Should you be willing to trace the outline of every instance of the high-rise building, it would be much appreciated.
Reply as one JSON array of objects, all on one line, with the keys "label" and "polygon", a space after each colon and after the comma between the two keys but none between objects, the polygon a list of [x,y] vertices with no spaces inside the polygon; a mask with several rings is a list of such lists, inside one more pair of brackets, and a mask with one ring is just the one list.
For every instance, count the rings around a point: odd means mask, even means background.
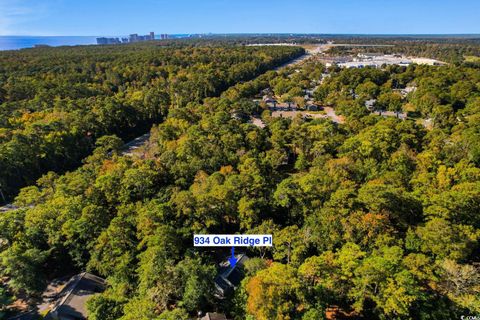
[{"label": "high-rise building", "polygon": [[[97,44],[102,45],[111,44],[132,43],[155,40],[155,33],[153,32],[148,33],[150,34],[145,35],[131,34],[126,38],[109,38],[103,37],[97,38]],[[164,36],[163,34],[162,37]]]},{"label": "high-rise building", "polygon": [[129,37],[129,42],[131,43],[138,42],[139,40],[138,34],[130,34]]},{"label": "high-rise building", "polygon": [[114,44],[120,44],[121,42],[119,38],[112,38],[100,37],[102,38],[97,38],[97,44],[101,45]]}]

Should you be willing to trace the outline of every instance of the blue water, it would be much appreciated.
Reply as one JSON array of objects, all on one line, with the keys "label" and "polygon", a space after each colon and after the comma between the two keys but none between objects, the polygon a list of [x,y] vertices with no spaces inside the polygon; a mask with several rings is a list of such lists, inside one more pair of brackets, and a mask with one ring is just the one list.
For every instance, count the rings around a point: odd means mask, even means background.
[{"label": "blue water", "polygon": [[[96,38],[98,37],[92,36],[0,36],[0,51],[5,50],[16,50],[26,48],[32,48],[36,45],[61,46],[88,45],[96,44]],[[191,36],[188,34],[173,34],[168,37],[174,39],[177,38],[185,38]],[[129,36],[115,36],[113,37],[124,38]],[[156,34],[156,39],[158,40],[160,36]]]},{"label": "blue water", "polygon": [[88,36],[22,36],[0,36],[0,50],[15,50],[25,48],[31,48],[37,45],[62,46],[83,45],[87,45],[96,44],[96,37]]}]

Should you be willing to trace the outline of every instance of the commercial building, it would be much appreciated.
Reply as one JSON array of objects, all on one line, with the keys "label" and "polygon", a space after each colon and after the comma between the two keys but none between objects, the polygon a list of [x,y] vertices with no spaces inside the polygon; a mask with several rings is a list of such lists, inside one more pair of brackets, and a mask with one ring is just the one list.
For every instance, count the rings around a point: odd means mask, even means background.
[{"label": "commercial building", "polygon": [[120,44],[123,43],[134,43],[147,41],[151,41],[155,40],[155,36],[154,32],[150,32],[150,33],[146,35],[130,34],[128,38],[111,38],[103,37],[97,38],[97,44],[102,45]]},{"label": "commercial building", "polygon": [[337,65],[342,68],[360,68],[369,67],[380,68],[386,65],[393,65],[408,66],[413,62],[409,59],[401,56],[395,55],[373,55],[361,54],[356,58],[352,61],[348,62],[340,63]]},{"label": "commercial building", "polygon": [[385,66],[392,65],[407,66],[411,64],[443,65],[443,63],[437,60],[425,58],[412,58],[399,55],[394,55],[372,54],[364,53],[358,55],[350,61],[336,61],[336,66],[343,68],[364,68],[366,67],[381,68]]},{"label": "commercial building", "polygon": [[101,45],[118,44],[122,43],[120,39],[118,38],[112,38],[100,37],[102,38],[97,38],[97,44]]},{"label": "commercial building", "polygon": [[155,40],[155,37],[154,32],[150,32],[148,35],[144,35],[132,34],[129,36],[129,43],[141,42],[146,41],[150,41]]}]

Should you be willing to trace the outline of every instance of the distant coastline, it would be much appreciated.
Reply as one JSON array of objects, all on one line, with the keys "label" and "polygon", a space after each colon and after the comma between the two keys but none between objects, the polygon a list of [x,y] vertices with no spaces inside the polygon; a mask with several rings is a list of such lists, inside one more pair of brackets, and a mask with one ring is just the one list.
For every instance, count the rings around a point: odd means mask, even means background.
[{"label": "distant coastline", "polygon": [[32,48],[36,46],[62,46],[85,45],[91,45],[96,44],[96,37],[92,36],[0,36],[0,51],[7,50],[15,50],[27,48]]},{"label": "distant coastline", "polygon": [[[320,37],[324,39],[361,38],[370,38],[411,39],[415,38],[422,39],[456,39],[475,40],[480,39],[480,34],[344,34],[300,33],[239,33],[219,34],[210,33],[208,34],[172,34],[168,36],[171,38],[184,38],[193,37],[197,38],[210,37],[241,37],[245,36],[270,37],[303,37],[307,38],[312,37]],[[0,36],[0,51],[9,50],[15,50],[28,48],[32,48],[36,46],[50,46],[54,47],[61,46],[90,45],[96,45],[98,36]]]},{"label": "distant coastline", "polygon": [[[29,48],[48,46],[54,47],[63,46],[88,45],[96,45],[98,36],[0,36],[0,51],[11,50],[16,50]],[[183,38],[191,36],[190,34],[174,34],[169,36],[172,38]],[[128,37],[124,35],[116,37]],[[155,38],[159,40],[159,37]]]}]

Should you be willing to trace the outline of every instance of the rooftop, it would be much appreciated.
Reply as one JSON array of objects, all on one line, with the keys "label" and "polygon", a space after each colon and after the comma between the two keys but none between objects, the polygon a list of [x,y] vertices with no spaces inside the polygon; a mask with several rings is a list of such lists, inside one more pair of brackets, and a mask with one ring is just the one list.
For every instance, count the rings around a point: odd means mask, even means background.
[{"label": "rooftop", "polygon": [[226,316],[224,314],[216,313],[207,313],[205,316],[200,319],[201,320],[227,320]]},{"label": "rooftop", "polygon": [[223,297],[236,288],[244,277],[244,273],[243,268],[244,264],[249,258],[244,254],[239,254],[235,256],[237,259],[237,264],[232,268],[228,260],[224,261],[220,264],[220,268],[219,273],[215,279],[215,285],[217,289],[219,297]]},{"label": "rooftop", "polygon": [[72,277],[58,296],[55,304],[50,313],[48,314],[47,319],[77,319],[81,320],[86,319],[87,314],[86,305],[87,300],[94,294],[103,292],[105,289],[105,280],[92,274],[85,272]]}]

